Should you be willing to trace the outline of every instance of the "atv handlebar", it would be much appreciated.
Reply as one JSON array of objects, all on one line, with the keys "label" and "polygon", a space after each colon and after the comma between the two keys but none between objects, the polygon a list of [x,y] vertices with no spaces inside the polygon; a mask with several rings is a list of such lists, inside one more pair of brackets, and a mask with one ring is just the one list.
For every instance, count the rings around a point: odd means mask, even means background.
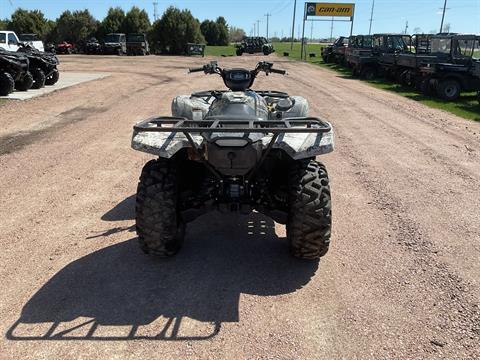
[{"label": "atv handlebar", "polygon": [[[288,73],[284,70],[276,69],[273,68],[273,63],[264,61],[259,62],[256,66],[254,70],[240,69],[224,69],[219,67],[216,61],[213,61],[201,67],[189,69],[189,73],[199,72],[203,72],[206,74],[217,74],[221,76],[226,86],[234,91],[244,91],[251,88],[257,76],[260,72],[264,72],[267,76],[271,73],[285,75]],[[236,79],[232,77],[236,75]]]},{"label": "atv handlebar", "polygon": [[[288,74],[285,70],[275,69],[273,67],[273,63],[264,61],[257,64],[254,70],[251,70],[250,73],[255,76],[259,73],[263,71],[268,75],[270,73],[274,73],[284,75]],[[212,62],[201,67],[195,68],[189,68],[189,73],[200,72],[205,72],[205,74],[215,74],[223,75],[225,70],[219,67],[216,61],[212,61]]]},{"label": "atv handlebar", "polygon": [[273,69],[268,70],[273,73],[279,74],[281,75],[285,75],[288,73],[285,70]]},{"label": "atv handlebar", "polygon": [[189,73],[200,72],[201,72],[205,71],[205,67],[201,67],[199,68],[189,68]]}]

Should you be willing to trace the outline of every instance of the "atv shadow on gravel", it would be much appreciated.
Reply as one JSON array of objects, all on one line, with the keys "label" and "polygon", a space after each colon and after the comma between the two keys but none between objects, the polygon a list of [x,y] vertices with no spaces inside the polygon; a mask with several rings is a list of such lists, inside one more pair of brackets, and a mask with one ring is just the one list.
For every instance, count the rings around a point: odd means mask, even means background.
[{"label": "atv shadow on gravel", "polygon": [[[302,261],[289,256],[286,238],[280,238],[275,234],[273,221],[257,212],[247,216],[234,216],[211,213],[193,222],[187,232],[184,251],[176,257],[162,260],[144,256],[138,249],[135,239],[109,246],[70,263],[49,280],[24,306],[20,317],[7,332],[6,337],[10,340],[130,340],[138,339],[157,340],[205,340],[219,334],[222,322],[239,322],[239,298],[242,293],[260,296],[271,296],[292,293],[307,284],[318,268],[318,261]],[[112,218],[129,216],[128,198]]]}]

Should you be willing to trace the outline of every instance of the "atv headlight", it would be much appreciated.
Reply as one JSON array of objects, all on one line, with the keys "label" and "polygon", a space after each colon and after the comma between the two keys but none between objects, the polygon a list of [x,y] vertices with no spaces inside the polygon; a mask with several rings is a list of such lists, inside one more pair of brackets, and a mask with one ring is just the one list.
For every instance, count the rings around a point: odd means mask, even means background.
[{"label": "atv headlight", "polygon": [[246,146],[249,142],[248,140],[240,138],[234,138],[230,139],[219,139],[215,141],[215,144],[222,147],[242,147]]}]

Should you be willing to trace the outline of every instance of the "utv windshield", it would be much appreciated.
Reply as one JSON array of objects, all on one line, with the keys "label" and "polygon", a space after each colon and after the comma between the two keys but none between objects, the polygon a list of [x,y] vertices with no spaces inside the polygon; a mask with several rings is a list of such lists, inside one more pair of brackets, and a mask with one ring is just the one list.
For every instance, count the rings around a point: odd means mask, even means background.
[{"label": "utv windshield", "polygon": [[431,41],[431,53],[437,53],[450,54],[451,48],[451,38],[432,38]]},{"label": "utv windshield", "polygon": [[133,34],[131,35],[127,35],[127,42],[144,42],[145,40],[145,36],[142,34]]},{"label": "utv windshield", "polygon": [[371,48],[373,44],[372,40],[372,36],[363,36],[361,40],[361,42],[360,46],[363,48]]},{"label": "utv windshield", "polygon": [[454,47],[456,56],[465,57],[471,57],[479,60],[480,54],[480,50],[479,46],[480,42],[480,39],[472,38],[468,38],[464,39],[454,39]]},{"label": "utv windshield", "polygon": [[406,51],[409,49],[406,43],[406,39],[403,37],[398,36],[394,36],[392,37],[388,37],[388,48],[397,51]]},{"label": "utv windshield", "polygon": [[105,37],[105,42],[108,43],[119,43],[120,41],[120,35],[116,34],[110,34]]},{"label": "utv windshield", "polygon": [[473,58],[476,60],[480,60],[480,39],[476,39],[478,40],[475,40],[475,45],[473,53]]}]

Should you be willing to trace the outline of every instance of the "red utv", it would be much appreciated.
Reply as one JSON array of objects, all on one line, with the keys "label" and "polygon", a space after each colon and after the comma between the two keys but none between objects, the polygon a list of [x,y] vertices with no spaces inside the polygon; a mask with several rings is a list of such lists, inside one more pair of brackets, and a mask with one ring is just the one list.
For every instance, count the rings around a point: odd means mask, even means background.
[{"label": "red utv", "polygon": [[57,44],[56,49],[57,54],[71,54],[76,52],[75,45],[65,41],[61,42],[62,43]]}]

